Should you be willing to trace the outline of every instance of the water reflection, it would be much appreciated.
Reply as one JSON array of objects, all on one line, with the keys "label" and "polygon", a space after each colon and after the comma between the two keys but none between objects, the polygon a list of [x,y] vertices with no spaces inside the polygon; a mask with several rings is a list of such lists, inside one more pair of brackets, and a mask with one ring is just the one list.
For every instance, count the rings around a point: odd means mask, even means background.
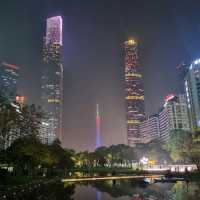
[{"label": "water reflection", "polygon": [[96,200],[102,200],[102,193],[99,191],[97,191],[96,194]]},{"label": "water reflection", "polygon": [[[84,194],[87,199],[95,199],[95,198],[92,198],[92,192],[96,193],[96,197],[96,200],[112,200],[116,199],[121,200],[195,200],[200,199],[200,183],[194,182],[189,183],[185,182],[169,183],[160,183],[148,184],[144,181],[126,180],[122,180],[118,181],[99,181],[81,184],[76,185],[74,200],[79,200],[84,199]],[[90,193],[90,195],[87,194]]]},{"label": "water reflection", "polygon": [[179,200],[195,200],[200,199],[200,182],[193,182],[189,183],[185,182],[179,182],[175,184],[174,185],[171,191],[170,190],[172,199]]},{"label": "water reflection", "polygon": [[15,193],[10,194],[6,196],[6,200],[55,200],[117,200],[179,200],[195,200],[200,199],[200,182],[194,182],[186,183],[188,182],[166,183],[149,183],[145,181],[141,180],[116,180],[114,181],[111,180],[107,181],[99,181],[84,183],[78,183],[74,184],[72,183],[68,183],[64,185],[60,182],[47,185],[42,185],[38,188],[32,188],[25,191],[15,191]]}]

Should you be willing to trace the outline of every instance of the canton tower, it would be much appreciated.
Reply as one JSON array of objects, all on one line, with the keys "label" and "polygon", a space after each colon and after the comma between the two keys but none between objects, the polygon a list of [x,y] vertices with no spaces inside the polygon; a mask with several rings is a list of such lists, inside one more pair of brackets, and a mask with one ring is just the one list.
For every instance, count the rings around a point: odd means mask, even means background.
[{"label": "canton tower", "polygon": [[46,34],[44,38],[43,51],[43,61],[44,65],[43,67],[42,84],[41,88],[42,92],[41,98],[42,100],[42,107],[44,111],[45,115],[41,127],[41,138],[44,144],[45,143],[51,144],[55,139],[59,139],[62,143],[62,116],[63,94],[63,67],[61,63],[62,37],[62,16],[53,16],[55,17],[48,18],[46,24]]},{"label": "canton tower", "polygon": [[100,117],[99,110],[99,106],[97,103],[96,108],[96,148],[99,148],[101,145],[100,128],[101,118]]},{"label": "canton tower", "polygon": [[144,105],[144,97],[143,80],[141,66],[139,65],[138,46],[137,42],[133,40],[129,40],[124,42],[124,51],[125,73],[125,96],[126,108],[127,130],[127,141],[129,146],[135,146],[136,143],[140,143],[139,124],[143,121],[145,116]]}]

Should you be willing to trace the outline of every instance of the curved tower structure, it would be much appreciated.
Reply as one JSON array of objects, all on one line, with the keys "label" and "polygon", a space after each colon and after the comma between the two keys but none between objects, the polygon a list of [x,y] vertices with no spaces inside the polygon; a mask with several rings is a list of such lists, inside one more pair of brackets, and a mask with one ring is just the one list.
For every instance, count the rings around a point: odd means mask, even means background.
[{"label": "curved tower structure", "polygon": [[133,146],[137,143],[140,143],[139,124],[143,121],[145,116],[144,105],[144,96],[143,79],[141,67],[139,64],[138,51],[138,45],[136,41],[132,40],[129,40],[124,42],[124,51],[125,73],[125,92],[126,108],[127,130],[127,141],[129,146]]}]

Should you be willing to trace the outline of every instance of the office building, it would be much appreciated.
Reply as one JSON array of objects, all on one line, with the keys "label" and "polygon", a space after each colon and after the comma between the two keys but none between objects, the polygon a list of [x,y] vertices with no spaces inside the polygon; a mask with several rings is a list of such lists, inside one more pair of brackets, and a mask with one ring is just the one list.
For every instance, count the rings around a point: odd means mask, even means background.
[{"label": "office building", "polygon": [[199,129],[200,127],[200,59],[196,59],[198,60],[193,61],[185,78],[185,88],[187,100],[188,109],[190,121],[190,125],[192,130]]},{"label": "office building", "polygon": [[179,130],[190,131],[190,126],[188,112],[187,107],[186,96],[182,94],[176,96],[176,95],[171,94],[165,97],[165,101],[163,109],[159,112],[159,118],[160,140],[165,142],[168,141],[168,140],[170,136],[170,132],[173,130]]},{"label": "office building", "polygon": [[1,94],[7,98],[8,98],[8,100],[12,102],[16,100],[15,99],[17,92],[17,86],[19,75],[19,67],[15,65],[6,63],[7,62],[1,62],[0,65],[0,86]]},{"label": "office building", "polygon": [[45,117],[42,121],[41,129],[40,134],[41,132],[41,140],[45,143],[51,144],[55,139],[59,139],[62,143],[62,122],[63,88],[63,67],[61,63],[62,55],[62,16],[56,16],[47,19],[46,30],[46,35],[44,39],[43,56],[44,64],[43,68],[42,83],[42,107],[45,113]]},{"label": "office building", "polygon": [[128,145],[131,146],[135,146],[136,143],[140,143],[139,125],[143,121],[145,116],[144,105],[144,98],[143,79],[141,67],[139,63],[138,45],[136,41],[132,40],[129,40],[124,42],[124,51],[125,73],[125,95],[126,105],[127,133],[127,137]]},{"label": "office building", "polygon": [[139,126],[140,135],[141,139],[141,143],[147,143],[153,140],[159,140],[160,136],[159,127],[159,120],[158,115],[152,115],[142,122]]}]

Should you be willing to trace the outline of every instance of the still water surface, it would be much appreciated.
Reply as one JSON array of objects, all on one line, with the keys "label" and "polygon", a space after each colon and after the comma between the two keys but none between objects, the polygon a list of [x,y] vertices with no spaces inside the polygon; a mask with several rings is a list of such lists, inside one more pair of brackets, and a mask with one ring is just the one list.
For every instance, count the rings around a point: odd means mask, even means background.
[{"label": "still water surface", "polygon": [[101,181],[78,183],[55,183],[30,192],[31,193],[19,193],[14,197],[8,199],[33,200],[95,200],[200,200],[200,182],[192,182],[188,183],[184,182],[170,183],[156,183],[148,184],[143,181],[127,180],[120,180],[114,181],[110,180],[108,181]]}]

